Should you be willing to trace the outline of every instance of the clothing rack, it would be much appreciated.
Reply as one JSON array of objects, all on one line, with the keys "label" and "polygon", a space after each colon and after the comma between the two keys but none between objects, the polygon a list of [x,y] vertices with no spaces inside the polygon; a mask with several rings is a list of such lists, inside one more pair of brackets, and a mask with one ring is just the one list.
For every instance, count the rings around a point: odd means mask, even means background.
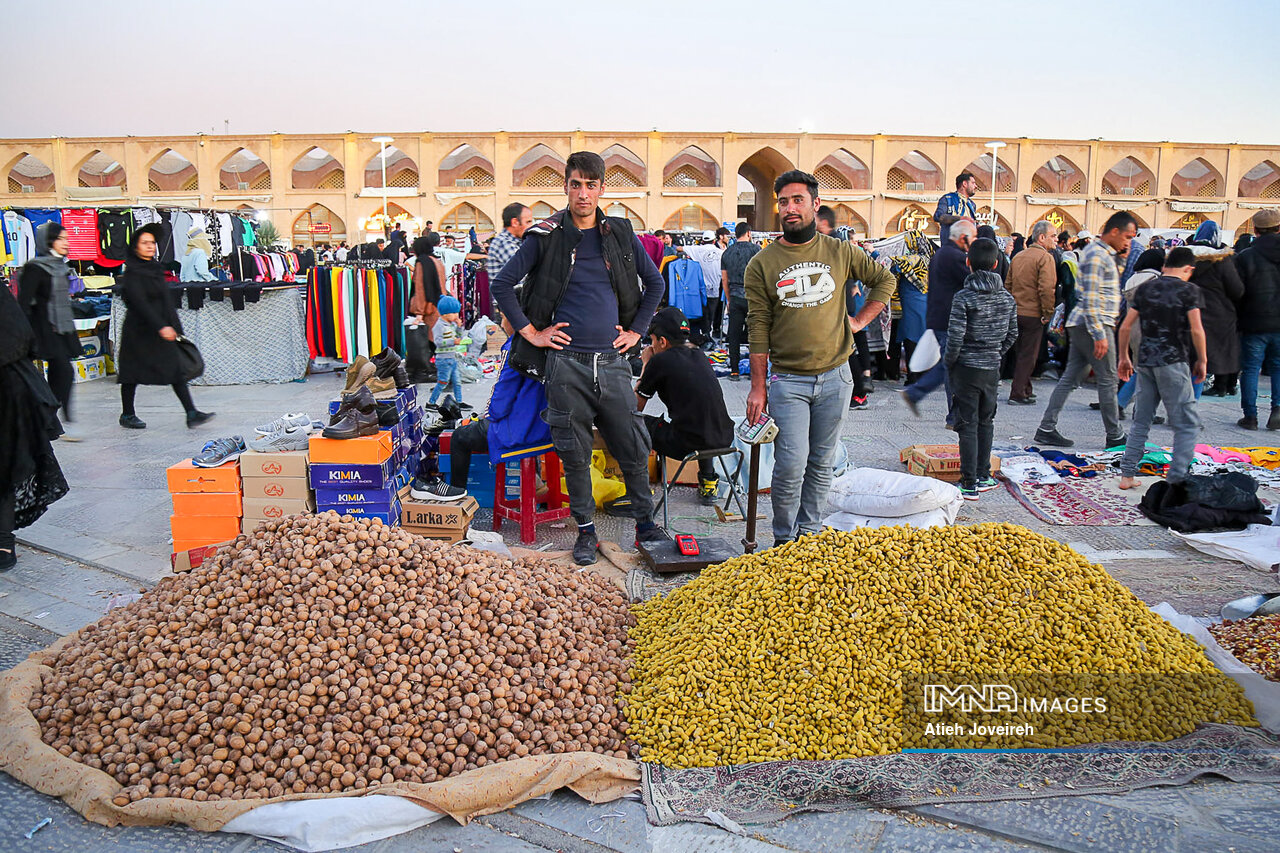
[{"label": "clothing rack", "polygon": [[358,354],[370,358],[388,346],[402,354],[406,351],[404,321],[407,315],[409,296],[409,277],[404,267],[392,266],[390,261],[359,261],[317,266],[307,273],[306,335],[311,358],[326,357],[350,363]]}]

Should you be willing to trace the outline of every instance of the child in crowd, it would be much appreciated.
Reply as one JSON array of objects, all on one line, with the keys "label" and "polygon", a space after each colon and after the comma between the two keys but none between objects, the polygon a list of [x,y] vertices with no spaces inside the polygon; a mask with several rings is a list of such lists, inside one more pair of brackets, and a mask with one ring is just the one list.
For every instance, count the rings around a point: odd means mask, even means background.
[{"label": "child in crowd", "polygon": [[979,237],[970,244],[967,261],[970,272],[952,303],[944,359],[951,381],[955,404],[955,425],[958,433],[961,462],[960,492],[965,500],[977,500],[980,492],[995,488],[998,484],[990,474],[990,459],[1002,359],[1015,342],[1018,334],[1016,302],[995,271],[1001,257],[1000,249],[994,240]]},{"label": "child in crowd", "polygon": [[459,315],[461,304],[455,296],[443,295],[436,304],[440,315],[432,330],[432,337],[436,348],[435,363],[437,374],[436,386],[432,391],[427,405],[429,409],[435,406],[442,391],[447,393],[451,389],[455,402],[462,406],[461,383],[457,356],[464,336]]},{"label": "child in crowd", "polygon": [[[1137,381],[1133,418],[1121,464],[1120,489],[1137,487],[1136,476],[1157,405],[1163,400],[1174,433],[1173,454],[1166,481],[1173,483],[1187,478],[1200,426],[1192,383],[1204,382],[1207,368],[1206,336],[1201,320],[1202,290],[1189,281],[1196,265],[1196,255],[1188,247],[1175,247],[1166,256],[1161,276],[1142,285],[1131,298],[1118,337],[1118,375],[1123,382],[1136,373]],[[1141,331],[1136,372],[1128,354],[1129,339],[1136,324]]]}]

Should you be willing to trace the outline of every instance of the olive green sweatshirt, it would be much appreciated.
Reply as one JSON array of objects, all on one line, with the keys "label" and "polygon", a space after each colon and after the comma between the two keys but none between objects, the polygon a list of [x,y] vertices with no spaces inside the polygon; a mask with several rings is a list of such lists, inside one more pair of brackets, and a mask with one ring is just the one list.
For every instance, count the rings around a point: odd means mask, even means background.
[{"label": "olive green sweatshirt", "polygon": [[895,278],[855,244],[820,234],[803,246],[793,246],[777,241],[765,247],[747,264],[744,279],[748,309],[749,353],[756,354],[769,353],[775,372],[815,376],[833,369],[848,359],[854,348],[853,333],[849,325],[843,284],[850,279],[861,281],[868,300],[889,304],[896,285]]}]

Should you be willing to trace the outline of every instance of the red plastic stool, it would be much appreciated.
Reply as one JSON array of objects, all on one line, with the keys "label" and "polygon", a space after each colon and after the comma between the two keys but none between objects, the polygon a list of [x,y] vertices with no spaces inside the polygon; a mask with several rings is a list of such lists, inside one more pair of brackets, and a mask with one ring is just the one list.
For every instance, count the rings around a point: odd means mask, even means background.
[{"label": "red plastic stool", "polygon": [[[535,528],[537,524],[561,520],[571,515],[567,495],[562,489],[562,464],[554,451],[548,451],[541,454],[527,456],[520,460],[520,494],[518,499],[511,499],[506,496],[506,464],[496,469],[493,515],[493,531],[500,532],[503,519],[519,523],[521,543],[532,544],[536,541]],[[549,509],[540,512],[536,511],[537,463],[538,458],[544,459],[544,480],[548,488],[546,503]]]}]

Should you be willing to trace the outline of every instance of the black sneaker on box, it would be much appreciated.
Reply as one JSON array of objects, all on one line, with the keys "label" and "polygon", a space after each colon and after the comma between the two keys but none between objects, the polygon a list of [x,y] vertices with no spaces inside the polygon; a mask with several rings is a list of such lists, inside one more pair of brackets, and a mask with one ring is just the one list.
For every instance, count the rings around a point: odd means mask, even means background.
[{"label": "black sneaker on box", "polygon": [[451,502],[460,501],[466,498],[468,494],[465,489],[453,486],[442,479],[435,479],[431,481],[425,481],[419,478],[415,478],[410,485],[410,494],[415,500],[424,501],[438,501]]}]

